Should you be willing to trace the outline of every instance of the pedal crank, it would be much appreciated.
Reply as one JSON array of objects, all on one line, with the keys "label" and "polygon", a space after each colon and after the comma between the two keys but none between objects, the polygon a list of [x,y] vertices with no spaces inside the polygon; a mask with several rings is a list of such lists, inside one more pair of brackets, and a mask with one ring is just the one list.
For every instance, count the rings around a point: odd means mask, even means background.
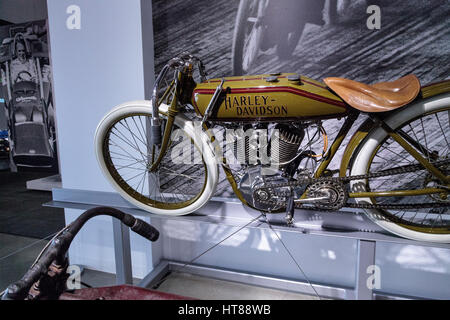
[{"label": "pedal crank", "polygon": [[295,205],[294,196],[292,193],[291,194],[288,199],[286,205],[286,212],[285,219],[288,226],[293,226],[294,222]]}]

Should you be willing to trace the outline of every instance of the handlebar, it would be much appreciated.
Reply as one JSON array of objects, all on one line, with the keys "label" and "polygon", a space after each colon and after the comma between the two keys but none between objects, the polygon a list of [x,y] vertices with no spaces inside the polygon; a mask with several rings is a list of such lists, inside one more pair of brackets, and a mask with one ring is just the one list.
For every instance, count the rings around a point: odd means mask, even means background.
[{"label": "handlebar", "polygon": [[[204,65],[200,59],[189,53],[184,52],[177,57],[171,59],[163,68],[157,77],[153,88],[152,95],[152,116],[151,120],[152,142],[155,145],[160,145],[162,141],[161,129],[161,125],[159,117],[159,107],[157,95],[158,88],[161,82],[164,78],[169,70],[170,69],[174,69],[180,72],[185,73],[192,73],[193,68],[196,67],[198,68],[200,76],[202,82],[206,80],[207,74]],[[178,81],[178,78],[175,78],[175,81]]]},{"label": "handlebar", "polygon": [[114,208],[106,207],[97,207],[88,210],[81,214],[78,218],[56,235],[49,246],[38,259],[29,269],[21,279],[7,288],[1,298],[3,300],[21,300],[25,299],[32,285],[40,279],[40,277],[47,273],[49,268],[52,263],[59,265],[63,263],[67,251],[73,239],[85,223],[90,219],[99,215],[108,215],[118,219],[132,230],[152,242],[157,240],[159,236],[159,231],[152,226],[141,220]]}]

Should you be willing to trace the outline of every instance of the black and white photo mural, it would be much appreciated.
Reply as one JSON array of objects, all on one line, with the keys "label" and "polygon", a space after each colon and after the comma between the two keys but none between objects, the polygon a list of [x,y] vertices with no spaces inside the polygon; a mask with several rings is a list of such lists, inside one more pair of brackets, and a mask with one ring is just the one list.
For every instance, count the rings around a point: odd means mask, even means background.
[{"label": "black and white photo mural", "polygon": [[[203,60],[209,77],[240,76],[283,72],[294,73],[320,81],[327,77],[341,77],[371,84],[398,79],[409,74],[416,74],[422,86],[450,78],[450,2],[445,0],[414,1],[360,0],[219,0],[214,2],[203,0],[153,0],[153,20],[155,55],[155,70],[157,74],[168,60],[186,50]],[[323,120],[323,126],[332,142],[343,123],[343,119]],[[217,188],[219,196],[233,195],[225,178]],[[347,144],[353,132],[366,118],[360,117],[342,144]],[[340,149],[329,167],[337,168],[344,148]],[[439,123],[434,119],[424,125],[429,129],[436,127],[435,133],[439,133]],[[390,156],[386,156],[386,162],[380,166],[388,169]],[[435,142],[445,138],[444,134],[436,134]],[[441,121],[449,121],[447,114]]]},{"label": "black and white photo mural", "polygon": [[446,79],[449,75],[449,66],[450,28],[449,30],[450,3],[445,0],[414,1],[360,0],[255,0],[209,1],[153,0],[153,24],[155,39],[156,73],[167,60],[183,51],[188,51],[202,59],[211,77],[216,77],[271,72],[296,72],[317,80],[331,76],[341,76],[364,82],[388,81],[414,71],[423,84]]},{"label": "black and white photo mural", "polygon": [[57,171],[57,162],[54,108],[52,98],[52,79],[49,58],[46,20],[3,26],[0,29],[0,56],[1,78],[0,101],[1,112],[5,112],[10,148],[11,168],[14,170],[27,167],[38,167],[47,169],[51,171]]}]

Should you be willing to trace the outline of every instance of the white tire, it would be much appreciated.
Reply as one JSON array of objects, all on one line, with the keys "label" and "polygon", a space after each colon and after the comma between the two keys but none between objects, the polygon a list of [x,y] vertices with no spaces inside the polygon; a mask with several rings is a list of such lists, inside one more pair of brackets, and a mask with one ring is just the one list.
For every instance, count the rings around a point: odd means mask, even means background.
[{"label": "white tire", "polygon": [[[444,94],[420,101],[403,109],[389,117],[386,122],[391,128],[395,129],[399,127],[403,124],[425,113],[436,111],[448,108],[450,111],[450,94]],[[450,233],[438,234],[421,232],[404,227],[393,222],[386,218],[380,210],[372,209],[365,209],[367,216],[373,221],[386,230],[399,236],[415,240],[422,241],[445,243],[450,243]],[[371,131],[365,139],[361,147],[355,156],[351,170],[351,175],[360,175],[368,173],[371,158],[379,144],[381,144],[388,135],[381,127]],[[355,180],[350,182],[350,192],[365,192],[369,190],[366,180]],[[359,203],[373,203],[371,198],[354,198]]]},{"label": "white tire", "polygon": [[[144,203],[138,200],[123,189],[112,176],[105,161],[105,157],[103,149],[105,139],[112,125],[128,115],[137,114],[151,115],[152,106],[150,101],[132,101],[121,104],[108,113],[100,122],[95,133],[95,150],[98,162],[102,172],[105,177],[113,187],[122,197],[135,206],[151,213],[165,215],[185,215],[196,211],[206,204],[215,191],[218,179],[218,167],[216,163],[212,148],[207,136],[204,132],[198,132],[191,121],[190,121],[181,114],[176,116],[174,125],[181,129],[191,138],[195,145],[201,147],[201,151],[206,173],[205,183],[203,189],[196,198],[195,201],[184,207],[172,209],[160,208]],[[160,107],[160,113],[167,113],[168,106],[163,104]]]}]

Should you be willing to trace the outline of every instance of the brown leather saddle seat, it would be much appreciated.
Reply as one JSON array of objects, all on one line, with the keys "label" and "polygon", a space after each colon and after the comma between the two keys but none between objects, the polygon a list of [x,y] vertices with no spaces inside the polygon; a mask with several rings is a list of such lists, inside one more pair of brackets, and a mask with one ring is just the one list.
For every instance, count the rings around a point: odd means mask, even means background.
[{"label": "brown leather saddle seat", "polygon": [[393,110],[409,103],[415,99],[420,92],[421,86],[418,78],[415,75],[411,74],[390,82],[382,82],[370,85],[343,78],[330,77],[323,79],[329,88],[330,88],[350,106],[364,112],[383,112]]}]

